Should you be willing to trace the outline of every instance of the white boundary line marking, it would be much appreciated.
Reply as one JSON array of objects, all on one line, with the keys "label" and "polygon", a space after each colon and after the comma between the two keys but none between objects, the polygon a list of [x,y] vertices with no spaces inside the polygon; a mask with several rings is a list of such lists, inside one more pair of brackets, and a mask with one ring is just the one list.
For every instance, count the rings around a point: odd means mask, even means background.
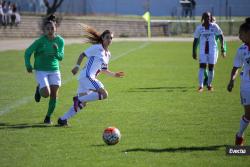
[{"label": "white boundary line marking", "polygon": [[[1,108],[0,109],[0,116],[2,116],[2,115],[11,111],[14,109],[26,104],[32,101],[33,99],[33,97],[29,96],[28,96],[21,98],[22,99],[16,101],[16,102],[11,104],[7,104],[5,107]],[[133,52],[141,49],[144,48],[150,44],[151,43],[145,42],[147,43],[144,43],[135,48],[130,49],[123,53],[118,55],[113,58],[112,57],[110,61],[114,61]],[[62,85],[66,84],[71,81],[71,80],[75,78],[76,77],[70,77],[70,78],[62,82]]]}]

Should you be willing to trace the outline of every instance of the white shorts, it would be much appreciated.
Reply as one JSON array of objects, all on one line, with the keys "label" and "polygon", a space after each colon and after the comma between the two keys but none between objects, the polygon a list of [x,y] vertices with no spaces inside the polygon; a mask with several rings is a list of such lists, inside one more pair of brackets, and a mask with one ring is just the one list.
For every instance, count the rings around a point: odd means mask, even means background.
[{"label": "white shorts", "polygon": [[40,89],[45,87],[49,87],[51,85],[58,85],[60,88],[61,84],[61,76],[60,71],[53,72],[41,71],[35,71],[36,79],[36,80],[39,85],[39,87]]},{"label": "white shorts", "polygon": [[78,79],[79,83],[79,84],[77,92],[78,94],[81,93],[88,93],[93,90],[97,90],[101,88],[104,88],[104,86],[99,80],[91,78],[83,77],[82,77]]},{"label": "white shorts", "polygon": [[201,63],[208,64],[216,64],[217,62],[218,56],[218,52],[216,52],[212,54],[200,54],[200,56],[199,61],[201,65]]},{"label": "white shorts", "polygon": [[249,89],[247,90],[240,90],[241,104],[245,106],[248,105],[250,105],[250,90]]}]

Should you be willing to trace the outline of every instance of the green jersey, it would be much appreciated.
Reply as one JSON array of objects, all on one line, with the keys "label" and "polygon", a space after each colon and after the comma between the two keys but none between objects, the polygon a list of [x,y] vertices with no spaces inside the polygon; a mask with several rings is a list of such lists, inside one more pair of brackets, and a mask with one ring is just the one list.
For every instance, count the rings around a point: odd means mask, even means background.
[{"label": "green jersey", "polygon": [[[26,68],[32,68],[30,61],[31,56],[34,52],[34,69],[38,71],[59,71],[59,61],[63,60],[64,54],[64,40],[61,36],[57,35],[53,40],[49,40],[46,35],[42,35],[39,39],[35,40],[26,50],[25,53],[25,64]],[[52,46],[56,44],[59,47],[56,49]]]}]

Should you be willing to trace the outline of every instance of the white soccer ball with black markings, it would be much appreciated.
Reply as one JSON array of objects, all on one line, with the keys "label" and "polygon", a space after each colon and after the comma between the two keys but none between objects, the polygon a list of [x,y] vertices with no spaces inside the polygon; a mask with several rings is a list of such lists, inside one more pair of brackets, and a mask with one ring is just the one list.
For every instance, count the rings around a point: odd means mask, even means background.
[{"label": "white soccer ball with black markings", "polygon": [[120,140],[121,138],[121,134],[119,130],[120,129],[118,129],[115,127],[109,127],[105,129],[103,133],[103,141],[108,145],[113,145],[117,144]]}]

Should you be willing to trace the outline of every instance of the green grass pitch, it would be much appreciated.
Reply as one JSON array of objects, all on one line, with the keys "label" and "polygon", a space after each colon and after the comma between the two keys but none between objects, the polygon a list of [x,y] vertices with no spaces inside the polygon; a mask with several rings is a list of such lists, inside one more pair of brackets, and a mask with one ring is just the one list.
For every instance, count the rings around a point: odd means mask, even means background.
[{"label": "green grass pitch", "polygon": [[[110,70],[126,72],[126,77],[119,79],[103,76],[99,76],[109,93],[108,99],[103,101],[90,102],[85,109],[70,120],[71,127],[44,126],[42,123],[47,110],[48,99],[42,99],[40,103],[35,103],[33,97],[36,85],[34,75],[26,72],[23,59],[24,51],[12,51],[0,52],[0,75],[1,79],[0,86],[0,167],[30,167],[53,166],[66,167],[70,166],[79,167],[109,167],[113,166],[120,167],[162,167],[169,166],[194,167],[209,166],[213,167],[244,166],[250,166],[250,156],[227,156],[225,152],[225,146],[234,144],[234,138],[239,126],[239,121],[243,111],[239,96],[239,77],[232,93],[227,93],[226,88],[232,67],[234,55],[241,42],[228,42],[228,56],[225,60],[220,56],[215,69],[215,76],[213,84],[215,91],[211,93],[206,90],[202,93],[197,93],[198,83],[198,62],[193,60],[191,54],[192,42],[114,42],[110,48],[112,59],[109,65]],[[88,45],[73,44],[65,47],[65,58],[61,64],[61,68],[63,84],[59,93],[59,101],[52,119],[55,125],[57,118],[66,112],[72,103],[72,98],[75,94],[77,89],[77,81],[70,71],[79,55]],[[120,143],[114,146],[106,146],[102,140],[102,131],[109,126],[116,126],[121,131],[122,137]],[[250,145],[250,135],[249,128],[246,132],[246,145]]]}]

